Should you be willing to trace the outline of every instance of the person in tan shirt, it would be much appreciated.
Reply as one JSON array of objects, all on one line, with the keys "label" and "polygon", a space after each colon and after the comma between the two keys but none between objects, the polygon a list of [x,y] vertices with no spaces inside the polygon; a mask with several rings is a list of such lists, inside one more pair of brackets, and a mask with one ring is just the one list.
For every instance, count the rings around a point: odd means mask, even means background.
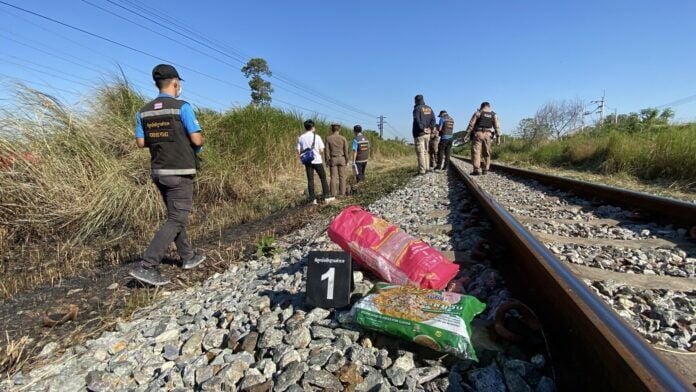
[{"label": "person in tan shirt", "polygon": [[341,126],[338,124],[331,124],[332,134],[328,136],[326,140],[325,159],[330,169],[330,190],[332,196],[345,196],[346,192],[346,166],[350,160],[349,157],[350,155],[349,144],[346,138],[340,134]]},{"label": "person in tan shirt", "polygon": [[[492,111],[489,102],[482,102],[480,109],[475,112],[470,121],[464,139],[470,135],[472,142],[472,158],[473,170],[472,175],[487,174],[490,168],[491,152],[492,154],[491,144],[492,134],[496,133],[498,136],[501,132],[501,127],[496,113]],[[497,139],[499,144],[499,136]]]}]

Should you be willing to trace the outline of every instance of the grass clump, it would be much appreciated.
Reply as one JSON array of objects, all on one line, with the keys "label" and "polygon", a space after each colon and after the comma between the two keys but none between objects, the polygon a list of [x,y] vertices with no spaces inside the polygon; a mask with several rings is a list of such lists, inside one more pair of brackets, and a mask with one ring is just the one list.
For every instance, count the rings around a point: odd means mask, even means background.
[{"label": "grass clump", "polygon": [[[20,87],[13,105],[0,110],[0,255],[0,288],[5,296],[62,274],[67,275],[98,263],[118,263],[136,258],[165,217],[159,193],[149,178],[149,152],[135,147],[133,131],[135,113],[148,100],[123,80],[117,80],[99,89],[86,107],[68,108],[52,97],[36,90]],[[302,131],[303,118],[299,114],[268,107],[249,106],[220,112],[205,109],[199,110],[198,117],[206,136],[207,144],[202,154],[203,166],[196,183],[190,229],[194,238],[220,233],[230,225],[255,219],[301,201],[304,188],[304,169],[300,164],[295,151],[295,141]],[[373,137],[373,160],[388,160],[412,153],[410,149],[401,142],[378,140]],[[325,136],[329,131],[329,123],[315,118],[319,134]]]},{"label": "grass clump", "polygon": [[610,175],[626,175],[645,181],[659,181],[678,184],[688,189],[696,189],[696,123],[683,125],[664,125],[631,131],[610,126],[594,128],[565,137],[559,140],[545,141],[537,146],[520,139],[513,139],[494,149],[494,158],[513,163],[517,162],[581,170]]}]

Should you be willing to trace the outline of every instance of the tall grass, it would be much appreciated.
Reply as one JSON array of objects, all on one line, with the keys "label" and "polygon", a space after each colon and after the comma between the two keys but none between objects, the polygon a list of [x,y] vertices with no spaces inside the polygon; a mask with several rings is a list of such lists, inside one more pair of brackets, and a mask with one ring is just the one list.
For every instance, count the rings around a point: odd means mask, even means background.
[{"label": "tall grass", "polygon": [[628,132],[607,127],[572,135],[561,140],[549,141],[537,146],[515,139],[494,150],[494,158],[510,162],[515,161],[585,170],[606,174],[625,174],[644,180],[663,180],[680,182],[691,188],[696,188],[696,124],[653,127],[640,132]]},{"label": "tall grass", "polygon": [[[19,88],[14,106],[0,110],[0,243],[1,264],[0,291],[10,295],[20,289],[53,276],[50,271],[70,272],[96,262],[117,263],[134,257],[140,252],[164,217],[163,203],[149,176],[149,152],[135,147],[133,133],[134,115],[147,100],[122,80],[117,80],[95,92],[91,105],[78,109],[69,109],[50,96],[28,88]],[[219,232],[229,225],[258,217],[298,201],[304,188],[303,171],[295,151],[295,142],[302,130],[302,117],[298,114],[271,108],[243,107],[221,112],[202,110],[198,113],[207,141],[203,154],[203,169],[199,175],[195,191],[191,227],[194,236]],[[387,159],[409,154],[412,150],[399,143],[373,139],[374,158]],[[328,133],[329,124],[316,118],[320,135]],[[29,280],[15,279],[21,275]]]}]

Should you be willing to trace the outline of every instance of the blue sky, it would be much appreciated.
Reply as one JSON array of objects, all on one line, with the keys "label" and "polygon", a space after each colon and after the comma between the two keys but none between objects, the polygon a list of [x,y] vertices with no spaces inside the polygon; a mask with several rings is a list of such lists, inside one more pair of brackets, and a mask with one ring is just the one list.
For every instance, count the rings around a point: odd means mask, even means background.
[{"label": "blue sky", "polygon": [[[409,137],[413,96],[421,92],[434,110],[447,109],[462,127],[481,100],[489,100],[501,118],[504,132],[512,131],[521,118],[529,116],[548,100],[578,98],[588,101],[599,98],[605,89],[609,111],[630,112],[696,95],[696,1],[500,1],[496,2],[432,1],[198,1],[144,2],[137,0],[87,0],[131,21],[126,21],[79,0],[3,0],[207,74],[179,68],[184,82],[184,98],[197,105],[220,109],[249,102],[246,80],[239,70],[241,64],[231,57],[264,57],[277,75],[301,84],[303,91],[274,79],[276,105],[320,113],[329,120],[376,127],[374,115],[387,115],[386,137]],[[154,95],[149,73],[159,60],[113,45],[18,11],[0,4],[0,80],[0,103],[9,103],[8,76],[27,80],[73,104],[87,101],[94,85],[115,72],[117,63],[143,93]],[[189,29],[226,46],[225,56],[127,12],[113,3],[135,10],[129,2],[160,9],[161,16],[177,18]],[[679,121],[696,120],[696,98],[674,107]],[[218,61],[144,29],[140,25],[174,38],[222,60]],[[178,27],[169,27],[190,36]]]}]

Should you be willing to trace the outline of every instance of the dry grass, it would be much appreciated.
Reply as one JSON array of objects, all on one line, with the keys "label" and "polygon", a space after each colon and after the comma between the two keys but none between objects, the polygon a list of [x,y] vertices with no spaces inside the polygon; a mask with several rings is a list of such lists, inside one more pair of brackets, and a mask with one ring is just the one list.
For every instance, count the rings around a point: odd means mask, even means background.
[{"label": "dry grass", "polygon": [[[13,107],[0,110],[0,212],[0,291],[5,298],[44,282],[56,284],[65,276],[102,264],[118,264],[136,258],[165,216],[159,194],[149,179],[149,153],[134,147],[132,127],[134,116],[145,100],[124,81],[118,80],[96,92],[90,106],[83,108],[67,108],[55,99],[36,90],[19,88]],[[301,132],[302,117],[272,108],[245,107],[221,113],[205,110],[199,111],[199,119],[206,134],[207,144],[203,153],[204,167],[197,180],[190,228],[194,238],[219,233],[231,225],[259,218],[300,201],[304,187],[303,171],[294,151],[296,138]],[[401,143],[376,140],[372,134],[375,159],[386,159],[411,153],[411,149]],[[328,133],[328,123],[317,119],[319,134]]]}]

